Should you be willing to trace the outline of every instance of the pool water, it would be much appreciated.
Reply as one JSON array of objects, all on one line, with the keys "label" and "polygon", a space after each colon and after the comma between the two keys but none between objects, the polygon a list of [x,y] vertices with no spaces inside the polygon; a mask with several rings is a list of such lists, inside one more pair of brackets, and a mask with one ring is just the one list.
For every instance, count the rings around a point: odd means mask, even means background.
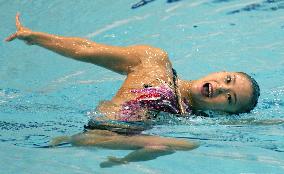
[{"label": "pool water", "polygon": [[23,24],[31,29],[60,35],[84,37],[104,44],[120,45],[147,44],[162,48],[167,51],[179,76],[185,79],[195,79],[216,71],[243,71],[249,73],[259,82],[261,94],[258,106],[252,113],[235,116],[214,115],[209,118],[169,119],[151,129],[144,132],[146,134],[183,138],[200,143],[200,148],[186,152],[179,152],[150,161],[134,163],[103,169],[98,165],[110,155],[122,157],[131,151],[125,151],[80,147],[46,148],[38,148],[45,145],[54,137],[62,135],[70,135],[83,131],[83,125],[87,123],[89,115],[100,101],[110,99],[122,83],[125,77],[93,65],[68,59],[35,46],[27,46],[18,40],[10,43],[0,42],[0,173],[10,174],[15,173],[63,174],[68,173],[143,173],[147,174],[178,173],[207,173],[280,174],[284,173],[284,24],[284,0],[156,0],[143,3],[138,0],[54,1],[23,0],[7,1],[1,0],[0,5],[1,40],[15,31],[15,14],[20,11]]}]

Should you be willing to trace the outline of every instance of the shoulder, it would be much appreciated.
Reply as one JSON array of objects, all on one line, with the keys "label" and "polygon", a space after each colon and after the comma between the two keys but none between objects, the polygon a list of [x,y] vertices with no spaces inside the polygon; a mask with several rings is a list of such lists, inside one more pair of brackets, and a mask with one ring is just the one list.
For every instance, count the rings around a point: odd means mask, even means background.
[{"label": "shoulder", "polygon": [[[164,50],[160,48],[155,47],[147,45],[135,45],[128,48],[133,49],[134,49],[137,54],[143,59],[148,61],[160,63],[168,63],[170,61],[168,57],[168,53]],[[141,61],[143,61],[142,59]]]}]

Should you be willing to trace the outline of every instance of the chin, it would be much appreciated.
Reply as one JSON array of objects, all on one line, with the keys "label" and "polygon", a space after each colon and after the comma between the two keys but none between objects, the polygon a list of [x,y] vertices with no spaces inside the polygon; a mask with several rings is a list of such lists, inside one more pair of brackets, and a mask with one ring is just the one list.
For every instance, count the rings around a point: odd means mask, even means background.
[{"label": "chin", "polygon": [[195,110],[208,110],[208,102],[203,99],[205,98],[199,95],[195,95],[193,94],[191,98],[192,98],[192,109]]}]

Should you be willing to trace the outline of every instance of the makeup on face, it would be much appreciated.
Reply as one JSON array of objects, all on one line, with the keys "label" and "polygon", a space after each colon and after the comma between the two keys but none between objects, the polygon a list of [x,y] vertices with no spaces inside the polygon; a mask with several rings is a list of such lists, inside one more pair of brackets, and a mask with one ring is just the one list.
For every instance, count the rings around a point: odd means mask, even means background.
[{"label": "makeup on face", "polygon": [[216,73],[212,73],[205,77],[195,81],[192,86],[191,93],[195,107],[201,109],[218,110],[232,112],[239,108],[243,105],[247,103],[250,98],[252,92],[252,88],[249,80],[244,77],[240,74],[233,72],[220,72]]}]

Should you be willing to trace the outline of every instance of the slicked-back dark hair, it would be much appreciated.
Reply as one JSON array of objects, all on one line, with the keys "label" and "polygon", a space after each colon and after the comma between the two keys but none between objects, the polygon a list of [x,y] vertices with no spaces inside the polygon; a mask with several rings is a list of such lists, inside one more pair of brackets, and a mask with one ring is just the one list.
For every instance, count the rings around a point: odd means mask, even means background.
[{"label": "slicked-back dark hair", "polygon": [[260,89],[258,84],[254,78],[253,78],[249,75],[243,72],[236,72],[242,75],[248,79],[251,83],[252,89],[252,95],[250,99],[249,105],[247,105],[243,107],[235,114],[244,113],[248,113],[255,108],[258,102],[258,99],[260,95]]}]

